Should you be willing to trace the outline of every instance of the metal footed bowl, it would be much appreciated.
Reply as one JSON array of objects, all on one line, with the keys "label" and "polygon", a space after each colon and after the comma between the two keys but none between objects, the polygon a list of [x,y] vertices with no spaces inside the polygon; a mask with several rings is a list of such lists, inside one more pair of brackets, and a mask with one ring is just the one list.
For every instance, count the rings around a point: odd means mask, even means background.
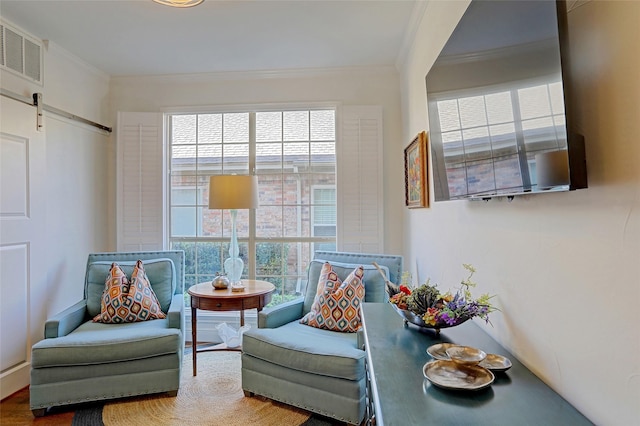
[{"label": "metal footed bowl", "polygon": [[390,303],[394,309],[404,320],[405,327],[410,323],[422,328],[431,329],[435,330],[436,334],[439,335],[440,329],[454,327],[463,323],[470,319],[468,318],[461,319],[457,324],[451,325],[446,323],[442,323],[434,325],[431,325],[424,322],[421,317],[411,311],[399,309],[394,303]]}]

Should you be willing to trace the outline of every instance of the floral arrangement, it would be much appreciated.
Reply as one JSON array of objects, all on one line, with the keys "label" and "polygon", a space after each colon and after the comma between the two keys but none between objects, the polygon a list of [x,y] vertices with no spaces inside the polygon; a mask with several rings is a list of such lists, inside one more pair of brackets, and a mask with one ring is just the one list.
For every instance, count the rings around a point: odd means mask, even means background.
[{"label": "floral arrangement", "polygon": [[430,280],[417,288],[411,289],[408,285],[411,276],[407,273],[403,274],[401,286],[387,285],[391,303],[401,310],[409,311],[418,316],[425,324],[436,328],[456,326],[474,317],[479,317],[489,323],[488,315],[497,309],[489,302],[492,297],[485,293],[475,300],[469,290],[477,285],[471,280],[475,270],[471,264],[462,264],[469,273],[468,277],[461,281],[461,286],[454,295],[450,292],[442,293],[438,290],[436,285],[430,285]]}]

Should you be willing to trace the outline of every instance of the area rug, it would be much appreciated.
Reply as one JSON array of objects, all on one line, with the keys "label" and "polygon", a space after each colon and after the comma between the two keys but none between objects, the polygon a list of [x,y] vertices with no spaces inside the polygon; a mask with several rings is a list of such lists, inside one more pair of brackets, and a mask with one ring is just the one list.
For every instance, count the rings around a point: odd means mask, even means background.
[{"label": "area rug", "polygon": [[123,426],[149,424],[160,426],[186,425],[197,426],[223,425],[227,426],[266,425],[302,425],[311,417],[309,412],[259,397],[245,397],[241,387],[241,369],[240,352],[207,352],[198,356],[198,369],[197,376],[193,377],[191,356],[186,354],[180,388],[177,397],[169,397],[165,395],[140,397],[114,402],[109,402],[104,405],[102,412],[102,419],[105,426]]},{"label": "area rug", "polygon": [[197,425],[218,426],[236,425],[320,426],[335,426],[343,423],[261,397],[245,397],[241,388],[241,364],[239,352],[209,352],[198,355],[198,376],[192,377],[192,360],[190,348],[186,348],[180,389],[176,398],[162,394],[128,398],[106,402],[100,401],[52,408],[46,416],[34,419],[29,408],[29,392],[26,388],[3,400],[0,406],[0,426],[17,426],[126,426],[149,425],[167,426]]}]

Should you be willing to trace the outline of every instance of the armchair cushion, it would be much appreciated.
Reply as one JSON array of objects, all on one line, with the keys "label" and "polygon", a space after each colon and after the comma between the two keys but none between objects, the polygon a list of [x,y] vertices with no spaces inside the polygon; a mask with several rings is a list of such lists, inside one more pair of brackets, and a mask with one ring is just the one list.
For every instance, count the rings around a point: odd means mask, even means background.
[{"label": "armchair cushion", "polygon": [[248,353],[252,356],[289,369],[315,374],[351,380],[360,380],[364,375],[365,352],[356,348],[357,337],[355,333],[344,333],[309,327],[295,321],[274,329],[247,330],[243,335],[243,352]]},{"label": "armchair cushion", "polygon": [[167,327],[167,319],[121,324],[105,324],[88,321],[66,336],[55,339],[44,339],[32,346],[32,368],[106,364],[149,358],[165,354],[175,353],[177,348],[181,347],[181,330]]},{"label": "armchair cushion", "polygon": [[355,332],[361,327],[360,307],[365,295],[365,290],[362,278],[364,274],[362,265],[357,267],[342,281],[333,270],[332,265],[327,261],[323,266],[317,286],[317,290],[311,310],[299,322],[313,327],[342,332]]}]

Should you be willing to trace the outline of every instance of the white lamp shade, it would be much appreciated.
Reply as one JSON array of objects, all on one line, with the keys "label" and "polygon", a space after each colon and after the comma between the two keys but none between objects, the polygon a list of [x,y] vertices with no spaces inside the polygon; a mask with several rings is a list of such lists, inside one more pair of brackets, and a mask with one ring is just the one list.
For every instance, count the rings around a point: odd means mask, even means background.
[{"label": "white lamp shade", "polygon": [[249,209],[258,207],[258,190],[257,177],[252,175],[215,175],[210,176],[209,189],[209,209]]},{"label": "white lamp shade", "polygon": [[570,183],[569,176],[568,154],[566,150],[560,150],[535,155],[535,159],[537,171],[537,184],[539,189],[551,188],[557,186],[567,185]]}]

